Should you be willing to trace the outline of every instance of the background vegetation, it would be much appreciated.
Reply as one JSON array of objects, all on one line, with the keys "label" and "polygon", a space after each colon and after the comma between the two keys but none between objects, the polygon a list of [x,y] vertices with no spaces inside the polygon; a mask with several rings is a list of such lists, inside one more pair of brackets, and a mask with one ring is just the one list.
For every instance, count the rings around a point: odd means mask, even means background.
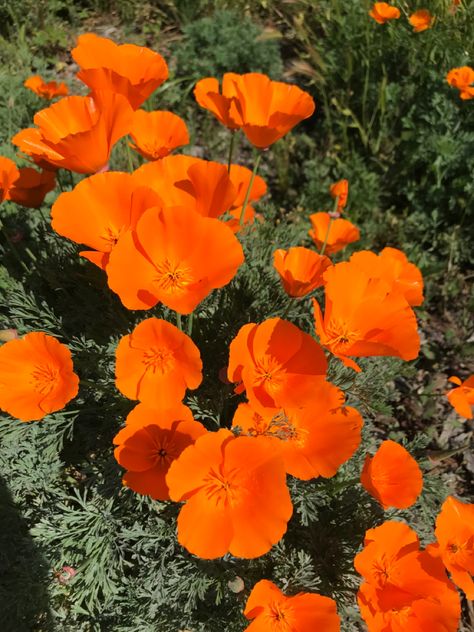
[{"label": "background vegetation", "polygon": [[[263,71],[275,78],[294,82],[314,94],[317,114],[267,151],[262,170],[272,195],[258,208],[266,221],[245,238],[247,262],[228,290],[212,295],[200,308],[194,340],[202,351],[207,381],[189,404],[210,429],[229,423],[237,402],[229,387],[218,381],[219,369],[226,365],[228,344],[243,323],[283,313],[288,304],[270,264],[274,248],[307,243],[308,214],[328,208],[328,184],[344,176],[351,182],[349,216],[361,229],[362,239],[355,248],[401,247],[424,272],[427,300],[419,312],[423,343],[420,358],[408,367],[397,361],[369,360],[360,377],[333,365],[331,375],[365,416],[365,449],[384,437],[404,441],[424,466],[426,485],[421,501],[405,515],[426,542],[441,498],[451,491],[472,500],[474,467],[472,448],[473,428],[454,414],[443,397],[449,374],[465,377],[472,367],[473,326],[474,122],[472,102],[463,102],[444,80],[448,69],[474,61],[474,2],[465,0],[453,15],[450,0],[399,2],[404,13],[425,6],[437,16],[433,30],[414,35],[405,18],[382,27],[368,18],[369,1],[295,0],[291,2],[260,0],[199,0],[127,1],[0,0],[0,155],[16,156],[9,139],[44,105],[21,85],[31,73],[66,80],[76,92],[81,90],[69,52],[78,33],[92,31],[115,39],[148,45],[163,54],[171,67],[171,78],[155,93],[147,107],[173,110],[185,118],[192,133],[192,153],[224,162],[229,141],[225,130],[195,103],[191,92],[197,78],[230,72]],[[344,617],[343,630],[362,630],[354,604],[356,578],[351,564],[365,530],[382,519],[382,511],[357,487],[348,483],[360,470],[362,451],[329,483],[291,484],[297,514],[284,541],[258,562],[229,559],[211,563],[191,557],[177,545],[174,535],[175,507],[150,501],[120,487],[120,469],[113,458],[111,441],[131,406],[113,389],[113,355],[117,340],[144,316],[128,313],[108,290],[101,274],[77,256],[77,248],[50,232],[48,214],[55,192],[40,211],[21,209],[7,202],[1,209],[3,263],[0,268],[1,328],[15,327],[22,333],[39,328],[70,344],[81,380],[88,385],[66,410],[40,423],[25,424],[3,417],[0,432],[0,617],[4,632],[55,631],[161,632],[243,630],[246,622],[240,614],[249,589],[260,577],[271,577],[287,591],[314,590],[336,597]],[[287,317],[308,331],[313,327],[307,303],[291,308]],[[241,139],[236,160],[251,165],[250,148]],[[128,168],[124,147],[118,147],[113,159],[115,168]],[[474,617],[465,603],[464,631],[472,628]],[[71,187],[67,173],[61,173],[62,187]],[[66,565],[78,571],[73,579],[62,569]],[[219,313],[218,332],[211,315]]]}]

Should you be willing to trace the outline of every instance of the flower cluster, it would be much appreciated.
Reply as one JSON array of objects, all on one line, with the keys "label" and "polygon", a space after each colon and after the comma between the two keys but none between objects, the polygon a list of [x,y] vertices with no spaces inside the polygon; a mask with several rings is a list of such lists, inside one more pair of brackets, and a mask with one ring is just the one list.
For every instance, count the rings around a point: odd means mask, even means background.
[{"label": "flower cluster", "polygon": [[[329,189],[334,208],[310,215],[312,247],[300,245],[273,251],[273,264],[290,299],[305,301],[308,314],[314,308],[314,331],[309,334],[281,316],[243,325],[230,343],[227,377],[240,401],[230,426],[210,431],[184,402],[188,390],[198,389],[207,370],[192,336],[193,315],[208,295],[229,285],[245,259],[241,243],[257,216],[254,206],[267,192],[267,184],[257,173],[263,151],[315,112],[312,96],[294,85],[273,81],[261,73],[225,74],[221,83],[215,78],[202,78],[194,89],[195,100],[235,135],[241,131],[258,152],[253,171],[229,161],[228,165],[172,152],[190,142],[185,122],[171,111],[145,111],[139,107],[169,76],[165,59],[151,50],[87,34],[80,36],[72,55],[79,67],[77,78],[91,90],[87,96],[66,96],[67,88],[32,77],[25,85],[44,98],[64,97],[34,116],[35,127],[20,131],[11,141],[42,170],[18,169],[11,160],[0,158],[0,199],[37,207],[54,185],[58,168],[88,176],[57,197],[51,212],[53,230],[85,248],[78,253],[100,269],[109,286],[128,310],[150,310],[160,304],[176,313],[176,324],[151,315],[122,337],[116,346],[115,385],[123,396],[137,402],[113,440],[115,458],[124,469],[123,484],[135,492],[162,501],[182,503],[177,520],[177,539],[190,553],[209,560],[227,555],[252,559],[266,554],[284,535],[294,510],[287,476],[303,480],[334,477],[360,446],[363,421],[360,412],[346,403],[344,392],[328,380],[329,356],[360,373],[355,357],[393,356],[409,362],[418,356],[420,345],[415,309],[423,303],[423,281],[420,270],[399,250],[387,246],[379,254],[364,249],[337,263],[331,257],[359,239],[359,229],[341,215],[349,212],[349,182],[343,178]],[[459,597],[444,573],[447,567],[454,582],[471,596],[474,546],[472,507],[448,498],[435,528],[438,544],[422,552],[415,532],[399,522],[389,522],[367,532],[364,549],[354,562],[365,581],[359,591],[360,609],[371,631],[390,632],[414,621],[412,629],[428,630],[439,619],[447,631],[454,630],[459,616]],[[23,421],[37,420],[62,408],[77,395],[79,383],[68,348],[49,335],[33,331],[0,347],[0,408]],[[244,610],[251,630],[340,630],[335,601],[313,593],[287,596],[265,578],[254,586]],[[404,447],[387,439],[372,457],[368,454],[359,480],[384,509],[410,507],[420,495],[424,481],[418,464]],[[108,170],[112,147],[124,137],[145,162],[131,173]],[[464,383],[451,378],[459,386],[447,395],[461,415],[472,417],[472,377]],[[398,9],[376,2],[370,15],[379,23],[399,17]],[[431,16],[421,9],[409,19],[417,32]],[[187,315],[187,334],[182,330],[182,315]]]}]

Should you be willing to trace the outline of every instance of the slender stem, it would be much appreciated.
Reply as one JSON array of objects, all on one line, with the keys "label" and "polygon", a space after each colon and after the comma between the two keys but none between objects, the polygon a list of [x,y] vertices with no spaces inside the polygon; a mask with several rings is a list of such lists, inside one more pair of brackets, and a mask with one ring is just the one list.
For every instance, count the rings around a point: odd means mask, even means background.
[{"label": "slender stem", "polygon": [[228,159],[227,172],[230,174],[233,153],[235,140],[236,132],[235,130],[231,130],[231,135],[229,148]]},{"label": "slender stem", "polygon": [[[328,242],[330,231],[333,221],[333,217],[330,217],[324,241],[320,251],[320,255],[323,255],[325,251]],[[336,196],[333,209],[333,213],[336,213],[338,208],[339,196]]]},{"label": "slender stem", "polygon": [[194,312],[193,312],[189,315],[187,323],[187,335],[190,336],[192,335],[193,325],[194,316]]},{"label": "slender stem", "polygon": [[26,272],[30,271],[29,270],[28,266],[24,263],[19,254],[14,244],[11,240],[3,224],[0,223],[1,231],[7,242],[9,246],[12,253]]},{"label": "slender stem", "polygon": [[127,151],[128,160],[130,172],[134,172],[135,168],[132,151],[128,141],[125,141],[125,143]]},{"label": "slender stem", "polygon": [[176,320],[177,326],[181,332],[183,330],[182,325],[182,319],[181,314],[177,312],[176,315]]},{"label": "slender stem", "polygon": [[258,168],[261,159],[262,153],[260,152],[257,156],[255,160],[254,166],[248,187],[246,193],[239,221],[241,227],[244,223],[245,212],[249,197]]}]

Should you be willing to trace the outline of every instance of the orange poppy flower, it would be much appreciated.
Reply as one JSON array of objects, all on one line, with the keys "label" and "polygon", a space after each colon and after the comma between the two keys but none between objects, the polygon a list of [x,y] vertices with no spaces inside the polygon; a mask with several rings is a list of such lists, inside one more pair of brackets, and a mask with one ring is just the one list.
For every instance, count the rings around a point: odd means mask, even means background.
[{"label": "orange poppy flower", "polygon": [[385,2],[375,2],[369,14],[374,20],[380,24],[383,24],[390,20],[394,19],[398,19],[400,16],[400,11],[397,7],[392,6]]},{"label": "orange poppy flower", "polygon": [[131,44],[117,45],[112,40],[97,36],[91,32],[78,36],[77,45],[70,53],[80,69],[76,76],[94,92],[104,90],[123,95],[135,110],[168,78],[168,67],[162,56],[147,48]]},{"label": "orange poppy flower", "polygon": [[235,275],[244,258],[242,247],[232,231],[223,223],[216,219],[203,217],[190,208],[177,207],[162,209],[148,209],[138,220],[135,231],[126,231],[121,234],[111,254],[107,267],[109,287],[118,294],[124,305],[129,309],[148,309],[160,302],[182,314],[190,314],[212,290],[225,286]]},{"label": "orange poppy flower", "polygon": [[415,33],[424,31],[431,28],[434,19],[430,12],[426,9],[420,9],[413,13],[409,18],[409,22],[412,27]]},{"label": "orange poppy flower", "polygon": [[161,201],[155,191],[138,185],[131,174],[117,172],[107,172],[86,178],[77,184],[73,190],[60,194],[51,210],[52,228],[59,234],[77,243],[83,243],[94,250],[82,251],[80,254],[103,269],[107,266],[110,253],[115,246],[119,237],[124,231],[135,228],[137,221],[146,209],[161,205]]},{"label": "orange poppy flower", "polygon": [[73,372],[73,365],[69,349],[55,338],[42,332],[32,332],[19,339],[10,340],[0,347],[0,408],[21,421],[39,420],[51,413],[60,410],[78,394],[79,377]]},{"label": "orange poppy flower", "polygon": [[446,394],[449,401],[458,414],[468,419],[473,419],[473,413],[472,408],[474,405],[474,374],[463,382],[457,377],[453,376],[449,378],[449,381],[457,385],[458,387],[451,390]]},{"label": "orange poppy flower", "polygon": [[305,296],[317,288],[323,285],[323,272],[332,264],[329,258],[303,247],[292,247],[288,250],[279,249],[274,252],[273,265],[279,275],[284,288],[288,295],[292,297],[301,297]]},{"label": "orange poppy flower", "polygon": [[324,381],[327,368],[327,362],[323,351],[319,344],[310,336],[291,323],[279,318],[271,318],[260,324],[250,323],[243,326],[231,343],[228,370],[228,379],[237,384],[236,393],[245,391],[250,402],[269,407],[303,406],[305,402],[309,401],[314,390]]},{"label": "orange poppy flower", "polygon": [[466,594],[467,599],[474,601],[474,504],[462,502],[449,495],[443,504],[437,517],[435,533],[438,544],[439,554],[454,583]]},{"label": "orange poppy flower", "polygon": [[323,381],[312,393],[312,399],[302,408],[266,408],[246,403],[240,404],[235,413],[232,426],[251,436],[271,436],[280,439],[283,458],[287,473],[302,480],[307,480],[321,476],[327,478],[334,476],[341,465],[351,458],[360,443],[363,421],[358,411],[350,407],[345,407],[343,393],[333,385]]},{"label": "orange poppy flower", "polygon": [[152,188],[161,196],[165,207],[183,206],[194,210],[204,217],[218,217],[230,209],[236,198],[237,192],[228,174],[225,165],[184,155],[166,156],[160,160],[145,164],[135,171],[133,175],[138,184]]},{"label": "orange poppy flower", "polygon": [[350,262],[355,264],[362,269],[372,278],[376,278],[384,280],[394,289],[401,292],[407,301],[411,306],[420,306],[423,302],[423,280],[421,272],[417,266],[409,262],[405,254],[401,251],[394,248],[387,247],[382,250],[378,256],[374,253],[370,251],[360,251],[351,255]]},{"label": "orange poppy flower", "polygon": [[134,142],[129,145],[146,159],[151,161],[163,158],[168,155],[175,149],[189,143],[189,136],[186,124],[182,118],[171,112],[165,111],[157,111],[149,112],[142,110],[137,110],[134,114],[130,134]]},{"label": "orange poppy flower", "polygon": [[53,166],[71,170],[78,173],[95,173],[107,168],[112,147],[118,140],[129,132],[133,112],[125,98],[111,92],[94,93],[94,98],[77,96],[65,97],[49,107],[38,112],[34,118],[34,123],[39,127],[22,130],[12,138],[12,142],[37,163],[43,166]]},{"label": "orange poppy flower", "polygon": [[0,156],[0,203],[10,198],[9,197],[10,190],[15,180],[17,180],[19,176],[19,169],[13,161],[6,157]]},{"label": "orange poppy flower", "polygon": [[372,278],[351,262],[343,262],[331,267],[324,273],[325,285],[325,309],[324,318],[317,302],[313,298],[316,330],[322,344],[347,365],[356,370],[360,370],[357,364],[346,356],[364,357],[371,356],[395,356],[407,361],[418,357],[420,343],[415,315],[402,294],[397,291],[393,291],[385,281]]},{"label": "orange poppy flower", "polygon": [[235,130],[240,128],[242,123],[240,115],[235,111],[231,114],[231,106],[237,97],[237,91],[235,85],[235,80],[239,77],[234,73],[224,73],[222,83],[222,89],[220,89],[218,79],[214,78],[205,78],[198,81],[194,89],[194,95],[197,102],[200,106],[209,111],[224,125],[230,129]]},{"label": "orange poppy flower", "polygon": [[393,632],[401,630],[407,630],[415,632],[431,632],[438,630],[445,632],[457,632],[460,616],[460,603],[458,594],[447,578],[442,564],[427,550],[421,551],[416,533],[403,523],[389,521],[376,528],[367,531],[363,551],[357,555],[354,561],[355,568],[365,579],[358,592],[358,601],[362,616],[366,622],[369,632]]},{"label": "orange poppy flower", "polygon": [[116,350],[116,385],[119,391],[127,397],[161,409],[170,408],[183,399],[187,388],[194,390],[199,386],[202,380],[202,363],[199,350],[189,336],[167,321],[151,317],[137,325],[132,333],[121,338]]},{"label": "orange poppy flower", "polygon": [[126,420],[126,426],[118,432],[113,441],[117,447],[114,452],[115,457],[119,464],[127,470],[123,478],[123,484],[136,492],[158,500],[169,500],[169,492],[165,478],[171,464],[180,454],[200,436],[207,432],[202,424],[194,420],[190,409],[182,404],[175,404],[172,408],[162,409],[140,403],[130,412]]},{"label": "orange poppy flower", "polygon": [[306,593],[300,593],[294,596],[288,597],[272,582],[268,580],[260,580],[253,588],[248,598],[243,615],[248,619],[253,619],[252,623],[246,628],[246,632],[312,632],[318,630],[322,632],[340,632],[340,619],[337,613],[336,602],[332,599],[318,594]]},{"label": "orange poppy flower", "polygon": [[313,228],[308,233],[313,240],[317,248],[321,249],[326,240],[325,254],[333,254],[341,250],[349,244],[359,240],[360,236],[359,229],[349,221],[344,219],[339,218],[331,220],[330,214],[325,212],[319,212],[309,216]]},{"label": "orange poppy flower", "polygon": [[53,190],[56,185],[56,176],[54,171],[43,170],[39,172],[32,168],[20,168],[19,172],[19,176],[14,182],[9,192],[9,197],[12,201],[25,207],[34,208],[38,208],[42,204],[47,193]]},{"label": "orange poppy flower", "polygon": [[454,68],[449,71],[446,77],[448,84],[460,90],[460,98],[464,100],[469,100],[474,98],[474,69],[468,66],[464,66],[462,67]]},{"label": "orange poppy flower", "polygon": [[340,213],[345,206],[346,206],[347,202],[349,188],[349,184],[347,179],[343,179],[338,181],[330,186],[330,193],[332,198],[335,199],[337,198],[337,209]]},{"label": "orange poppy flower", "polygon": [[403,446],[391,440],[383,441],[373,457],[367,454],[361,476],[361,483],[368,493],[374,497],[382,506],[385,510],[390,507],[401,509],[406,509],[414,504],[422,491],[423,483],[422,473],[416,461]]},{"label": "orange poppy flower", "polygon": [[232,77],[237,96],[230,105],[230,115],[233,120],[241,122],[242,129],[251,144],[259,148],[266,148],[284,136],[297,124],[312,115],[315,109],[314,99],[307,93],[295,85],[272,81],[268,76],[258,73],[248,73]]},{"label": "orange poppy flower", "polygon": [[51,100],[59,96],[63,97],[68,95],[68,86],[63,82],[59,83],[55,81],[46,82],[38,75],[27,78],[23,85],[32,91],[38,96],[45,99]]},{"label": "orange poppy flower", "polygon": [[275,439],[264,437],[235,437],[229,430],[221,429],[216,432],[208,433],[200,437],[172,463],[166,478],[171,499],[180,502],[185,501],[177,520],[178,541],[190,552],[204,559],[215,559],[229,552],[236,557],[253,558],[263,555],[283,537],[292,513],[292,503],[286,484],[285,468]]}]

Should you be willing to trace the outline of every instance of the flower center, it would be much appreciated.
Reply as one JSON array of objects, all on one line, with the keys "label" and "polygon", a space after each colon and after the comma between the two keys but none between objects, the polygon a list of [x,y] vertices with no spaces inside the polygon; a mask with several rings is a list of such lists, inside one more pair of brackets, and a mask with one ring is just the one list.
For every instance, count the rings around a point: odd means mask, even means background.
[{"label": "flower center", "polygon": [[109,251],[113,249],[117,242],[122,232],[122,228],[113,227],[109,226],[105,230],[104,234],[101,237],[102,240],[106,242],[106,246]]},{"label": "flower center", "polygon": [[144,352],[143,357],[143,361],[147,368],[152,370],[154,373],[159,372],[162,374],[169,373],[174,366],[174,355],[171,350],[164,348],[159,348],[151,347],[149,350]]},{"label": "flower center", "polygon": [[155,281],[159,288],[165,292],[173,294],[184,292],[186,289],[193,281],[190,268],[178,264],[174,264],[167,259],[164,260],[164,261],[156,265],[156,270],[157,274]]},{"label": "flower center", "polygon": [[31,374],[34,387],[34,390],[38,392],[42,395],[48,395],[53,389],[57,382],[59,374],[58,368],[47,365],[40,365],[35,367]]},{"label": "flower center", "polygon": [[284,381],[285,371],[274,357],[264,356],[255,362],[255,381],[256,385],[262,386],[271,393],[274,393],[281,389],[281,388]]},{"label": "flower center", "polygon": [[235,506],[237,504],[240,493],[238,486],[234,484],[233,479],[235,472],[230,472],[226,475],[213,469],[212,468],[204,480],[205,484],[205,492],[208,499],[214,499],[216,505],[222,503],[225,505]]},{"label": "flower center", "polygon": [[360,338],[360,333],[356,330],[351,329],[348,323],[331,319],[326,328],[326,345],[330,347],[336,351],[343,350]]},{"label": "flower center", "polygon": [[294,629],[290,620],[291,616],[290,617],[286,616],[289,614],[277,603],[272,603],[270,606],[270,617],[272,621],[272,626],[276,626],[274,628],[282,632],[287,631]]}]

